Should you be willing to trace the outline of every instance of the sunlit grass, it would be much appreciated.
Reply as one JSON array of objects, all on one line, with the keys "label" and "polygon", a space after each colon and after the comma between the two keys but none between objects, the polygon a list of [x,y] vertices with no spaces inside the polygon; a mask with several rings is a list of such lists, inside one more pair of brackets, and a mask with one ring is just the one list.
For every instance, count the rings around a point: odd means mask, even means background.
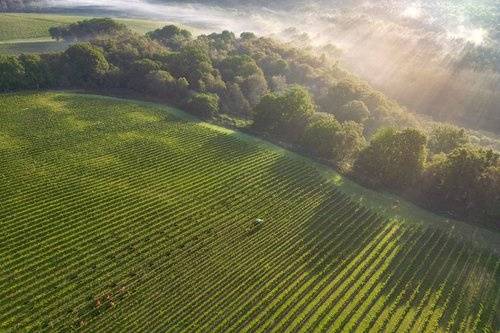
[{"label": "sunlit grass", "polygon": [[[397,198],[364,189],[329,169],[257,138],[200,121],[179,110],[160,105],[106,97],[59,92],[9,94],[0,96],[0,182],[0,248],[2,271],[0,278],[0,330],[111,332],[115,331],[244,332],[295,331],[299,332],[386,329],[393,332],[403,328],[434,333],[438,329],[473,331],[492,328],[497,313],[499,258],[488,242],[483,250],[463,234],[440,230],[438,216],[421,224],[418,207],[406,210],[407,203]],[[254,219],[262,218],[264,223],[256,229]]]}]

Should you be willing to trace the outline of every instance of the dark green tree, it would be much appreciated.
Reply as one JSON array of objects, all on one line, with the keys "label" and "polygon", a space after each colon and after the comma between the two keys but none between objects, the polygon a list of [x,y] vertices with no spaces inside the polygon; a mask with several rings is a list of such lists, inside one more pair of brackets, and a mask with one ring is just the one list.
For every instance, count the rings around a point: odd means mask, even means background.
[{"label": "dark green tree", "polygon": [[219,98],[217,95],[208,93],[197,93],[192,96],[189,99],[186,106],[187,110],[192,113],[199,117],[204,118],[209,118],[215,116],[219,111]]},{"label": "dark green tree", "polygon": [[260,102],[255,108],[254,113],[254,126],[259,130],[270,132],[291,142],[298,142],[302,136],[311,116],[315,113],[316,107],[309,93],[305,88],[296,85],[290,87],[284,92],[279,94],[273,93],[264,96]]},{"label": "dark green tree", "polygon": [[250,32],[243,32],[240,34],[240,38],[244,40],[248,40],[255,39],[256,37],[256,35],[254,33]]},{"label": "dark green tree", "polygon": [[177,80],[172,76],[169,72],[160,70],[156,70],[147,73],[145,77],[146,87],[146,91],[155,96],[162,97],[171,97],[175,92],[175,88]]},{"label": "dark green tree", "polygon": [[424,179],[422,199],[431,208],[454,213],[459,216],[486,218],[491,221],[500,221],[500,158],[498,153],[475,146],[465,145],[457,148],[446,155],[442,154],[437,156],[427,169]]},{"label": "dark green tree", "polygon": [[427,155],[426,146],[426,137],[423,133],[416,129],[407,129],[400,131],[391,128],[378,131],[373,137],[369,145],[360,152],[359,156],[354,165],[354,171],[356,175],[373,186],[382,187],[400,191],[411,190],[423,172]]},{"label": "dark green tree", "polygon": [[142,92],[147,94],[152,86],[151,82],[149,81],[150,77],[148,76],[150,73],[159,71],[161,67],[159,63],[153,60],[149,59],[142,59],[133,62],[128,70],[126,74],[126,83],[127,87],[138,92]]},{"label": "dark green tree", "polygon": [[152,39],[157,41],[163,45],[174,51],[178,51],[185,45],[192,41],[192,34],[188,30],[182,29],[174,25],[168,25],[160,29],[147,33],[147,36]]},{"label": "dark green tree", "polygon": [[450,125],[439,125],[433,127],[429,134],[429,139],[428,146],[431,152],[435,154],[444,153],[448,153],[457,148],[463,145],[470,143],[470,138],[465,129]]},{"label": "dark green tree", "polygon": [[370,112],[366,106],[362,101],[354,100],[342,106],[338,111],[334,113],[339,121],[343,122],[348,121],[353,121],[362,124],[368,120],[370,116]]},{"label": "dark green tree", "polygon": [[251,107],[255,107],[259,103],[261,99],[268,91],[268,87],[266,79],[262,73],[258,73],[247,77],[243,79],[237,79],[236,82],[238,82],[245,97]]},{"label": "dark green tree", "polygon": [[203,39],[209,46],[211,51],[215,57],[219,58],[221,57],[226,58],[233,51],[234,51],[236,40],[234,33],[228,31],[224,31],[220,33],[213,33],[207,36],[200,36],[199,38]]},{"label": "dark green tree", "polygon": [[[258,103],[263,95],[267,93],[268,87],[267,82],[262,71],[253,59],[246,55],[238,55],[236,56],[232,56],[225,58],[218,63],[217,67],[221,73],[222,79],[229,83],[237,83],[246,100],[243,104],[249,104],[251,108],[255,107]],[[235,92],[233,86],[233,93]]]},{"label": "dark green tree", "polygon": [[257,130],[270,133],[275,133],[276,135],[276,130],[280,127],[283,120],[283,110],[280,104],[280,95],[276,93],[269,93],[262,98],[259,104],[255,107],[253,111],[254,115],[254,126]]},{"label": "dark green tree", "polygon": [[313,115],[310,122],[305,131],[303,138],[303,146],[309,151],[315,155],[325,159],[332,159],[336,158],[335,147],[339,138],[339,134],[342,130],[341,124],[337,121],[333,115],[322,113],[318,113]]},{"label": "dark green tree", "polygon": [[225,86],[224,82],[221,80],[219,72],[213,67],[208,48],[206,44],[199,42],[193,42],[183,47],[179,53],[172,55],[169,66],[169,71],[177,77],[183,77],[187,79],[190,84],[190,88],[194,90],[206,92],[215,92],[220,93],[224,90]]},{"label": "dark green tree", "polygon": [[366,145],[366,140],[363,134],[363,126],[355,122],[349,121],[343,123],[340,131],[337,136],[334,147],[334,155],[337,161],[337,165],[343,169],[348,169],[361,151]]},{"label": "dark green tree", "polygon": [[317,113],[312,117],[310,122],[304,133],[303,144],[306,149],[319,157],[333,161],[340,167],[347,168],[364,146],[366,142],[363,136],[363,127],[355,122],[347,122],[340,124],[333,115],[322,113]]},{"label": "dark green tree", "polygon": [[0,55],[0,91],[6,92],[7,91],[12,91],[24,88],[25,86],[25,72],[24,68],[22,64],[16,57],[12,56]]},{"label": "dark green tree", "polygon": [[52,38],[58,40],[63,40],[71,42],[88,40],[98,37],[115,35],[120,33],[129,31],[126,25],[117,22],[109,18],[92,18],[67,25],[52,27],[48,30]]},{"label": "dark green tree", "polygon": [[360,89],[355,83],[348,81],[341,81],[336,84],[330,87],[327,92],[321,99],[319,103],[323,112],[331,113],[337,115],[341,108],[348,103],[354,100],[359,100],[361,96],[359,91]]},{"label": "dark green tree", "polygon": [[68,48],[65,53],[70,83],[76,86],[97,86],[101,84],[104,76],[110,68],[109,64],[102,51],[95,46],[89,43],[79,43],[81,44],[76,44]]},{"label": "dark green tree", "polygon": [[281,75],[285,75],[289,73],[289,65],[287,61],[276,55],[263,58],[260,62],[262,69],[268,77],[276,76]]},{"label": "dark green tree", "polygon": [[40,57],[42,56],[35,54],[23,54],[19,56],[19,60],[24,68],[25,76],[25,86],[31,89],[35,89],[48,88],[54,86],[54,77],[51,71],[47,62]]},{"label": "dark green tree", "polygon": [[222,60],[217,66],[222,76],[225,81],[235,81],[235,77],[240,77],[244,79],[255,74],[259,74],[262,75],[262,71],[253,59],[247,55],[237,55],[228,57]]},{"label": "dark green tree", "polygon": [[241,90],[240,86],[236,83],[228,83],[225,91],[222,98],[222,108],[224,113],[233,114],[241,116],[251,116],[251,107],[248,101]]}]

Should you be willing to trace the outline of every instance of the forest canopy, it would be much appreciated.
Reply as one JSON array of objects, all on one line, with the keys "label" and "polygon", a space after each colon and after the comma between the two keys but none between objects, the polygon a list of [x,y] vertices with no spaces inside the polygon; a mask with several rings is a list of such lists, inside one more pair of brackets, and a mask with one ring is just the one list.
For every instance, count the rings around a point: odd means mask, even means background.
[{"label": "forest canopy", "polygon": [[[500,207],[499,158],[496,152],[471,145],[471,140],[463,129],[443,125],[427,131],[422,130],[419,122],[405,109],[320,54],[313,54],[270,38],[259,37],[252,33],[243,33],[239,36],[227,31],[194,37],[189,31],[170,25],[143,35],[136,34],[110,19],[94,19],[52,29],[52,37],[75,42],[65,52],[30,56],[0,56],[0,90],[5,92],[26,89],[84,89],[110,94],[130,92],[144,98],[151,98],[182,107],[189,112],[206,119],[216,119],[222,113],[235,119],[245,119],[252,125],[245,129],[303,152],[335,167],[371,187],[393,191],[436,211],[497,227],[500,215],[496,207]],[[428,200],[434,196],[440,200]]]}]

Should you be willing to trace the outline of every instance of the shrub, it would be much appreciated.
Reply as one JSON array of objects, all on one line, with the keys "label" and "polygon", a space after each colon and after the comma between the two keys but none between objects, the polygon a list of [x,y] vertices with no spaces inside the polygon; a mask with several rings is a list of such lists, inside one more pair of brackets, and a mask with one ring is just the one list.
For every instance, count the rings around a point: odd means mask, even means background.
[{"label": "shrub", "polygon": [[296,142],[301,139],[311,116],[315,113],[316,107],[309,92],[303,87],[295,85],[290,87],[281,94],[273,93],[264,96],[254,110],[254,125],[257,129],[273,133],[291,142]]},{"label": "shrub", "polygon": [[209,118],[215,116],[219,111],[219,98],[217,95],[209,93],[197,93],[190,97],[187,103],[186,107],[188,111],[202,118]]},{"label": "shrub", "polygon": [[0,55],[0,91],[12,91],[24,88],[25,84],[25,72],[24,68],[22,64],[16,57],[12,56],[8,56]]},{"label": "shrub", "polygon": [[368,181],[373,186],[380,186],[395,190],[406,190],[411,189],[423,172],[427,154],[426,147],[426,136],[418,130],[414,129],[407,129],[400,131],[391,128],[379,130],[374,136],[368,146],[362,150],[354,165],[354,172],[363,180]]},{"label": "shrub", "polygon": [[95,46],[89,43],[82,43],[71,46],[65,53],[70,76],[70,82],[77,86],[98,86],[101,82],[101,80],[106,72],[110,69],[110,66],[101,50]]},{"label": "shrub", "polygon": [[92,18],[94,19],[85,20],[63,26],[50,28],[49,32],[52,38],[57,40],[76,41],[80,41],[94,38],[99,36],[116,34],[120,32],[128,31],[126,25],[117,22],[109,18]]},{"label": "shrub", "polygon": [[313,116],[311,121],[305,131],[302,142],[305,148],[317,156],[327,159],[332,159],[335,157],[334,150],[334,146],[337,142],[338,136],[342,129],[341,124],[337,121],[333,115],[321,113]]}]

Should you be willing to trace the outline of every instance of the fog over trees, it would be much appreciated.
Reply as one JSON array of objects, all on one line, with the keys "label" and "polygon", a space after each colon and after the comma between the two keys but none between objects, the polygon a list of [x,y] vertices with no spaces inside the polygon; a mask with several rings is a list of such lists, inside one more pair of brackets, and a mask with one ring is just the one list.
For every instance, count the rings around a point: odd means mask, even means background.
[{"label": "fog over trees", "polygon": [[195,37],[185,29],[170,25],[143,35],[137,34],[109,19],[91,19],[50,30],[55,39],[68,39],[74,42],[65,52],[30,56],[0,56],[0,91],[12,91],[26,89],[83,89],[109,94],[130,93],[176,105],[203,119],[217,119],[222,112],[228,118],[246,119],[251,125],[245,129],[317,158],[373,188],[393,191],[434,210],[485,224],[497,224],[500,217],[496,208],[500,202],[499,153],[470,145],[471,137],[464,129],[440,124],[424,131],[421,123],[397,103],[324,57],[270,38],[259,37],[252,33],[242,33],[239,37],[228,31]]},{"label": "fog over trees", "polygon": [[[305,7],[321,25],[312,25],[306,34],[302,29],[309,21],[291,10],[290,17],[297,20],[297,27],[283,29],[291,18],[269,26],[268,17],[282,18],[279,9],[271,9],[272,4],[263,12],[260,31],[270,30],[270,36],[262,37],[259,33],[224,30],[219,33],[208,32],[196,35],[180,27],[169,25],[144,35],[136,34],[109,19],[94,19],[51,29],[52,38],[76,43],[64,52],[37,56],[0,57],[0,91],[10,91],[23,89],[72,88],[95,90],[102,92],[131,91],[145,98],[153,98],[180,106],[199,117],[211,119],[222,113],[255,123],[250,130],[293,147],[333,165],[367,185],[400,193],[434,210],[477,221],[498,221],[496,207],[500,200],[498,153],[470,145],[478,140],[462,128],[451,126],[429,126],[413,111],[473,128],[486,129],[500,133],[500,102],[496,89],[499,76],[495,64],[496,41],[494,35],[478,35],[476,40],[467,40],[471,35],[453,38],[417,19],[427,8],[408,8],[396,20],[384,20],[376,7],[360,7],[359,17],[353,21],[353,12],[327,16],[318,2]],[[251,10],[246,21],[239,11],[229,12],[221,7],[210,7],[209,16],[217,23],[242,28],[254,18]],[[478,184],[491,196],[484,199],[479,191],[469,191],[471,183]],[[459,181],[454,172],[463,167],[471,171]],[[376,25],[383,33],[381,38],[378,31],[368,34]],[[473,22],[488,22],[483,16]],[[191,7],[185,10],[196,10],[209,7]],[[239,25],[232,15],[236,15],[243,23]],[[146,4],[136,0],[131,6]],[[468,58],[456,54],[473,54]],[[427,201],[434,196],[441,200]]]},{"label": "fog over trees", "polygon": [[[485,130],[496,133],[500,133],[500,97],[497,90],[500,80],[500,49],[495,17],[498,10],[497,2],[490,0],[473,1],[467,0],[455,1],[446,6],[439,2],[427,0],[417,2],[388,0],[384,1],[301,1],[267,1],[253,0],[247,1],[223,0],[179,2],[166,0],[136,0],[132,1],[112,0],[104,2],[96,0],[42,0],[29,2],[38,10],[54,10],[59,11],[88,10],[95,14],[104,15],[108,13],[127,16],[137,16],[177,22],[193,26],[205,33],[227,30],[237,33],[250,31],[279,38],[302,48],[313,49],[345,67],[398,101],[412,111],[435,120],[448,122],[478,130]],[[8,1],[3,0],[3,11],[7,4],[23,9],[28,2]],[[231,94],[239,94],[234,88]]]}]

